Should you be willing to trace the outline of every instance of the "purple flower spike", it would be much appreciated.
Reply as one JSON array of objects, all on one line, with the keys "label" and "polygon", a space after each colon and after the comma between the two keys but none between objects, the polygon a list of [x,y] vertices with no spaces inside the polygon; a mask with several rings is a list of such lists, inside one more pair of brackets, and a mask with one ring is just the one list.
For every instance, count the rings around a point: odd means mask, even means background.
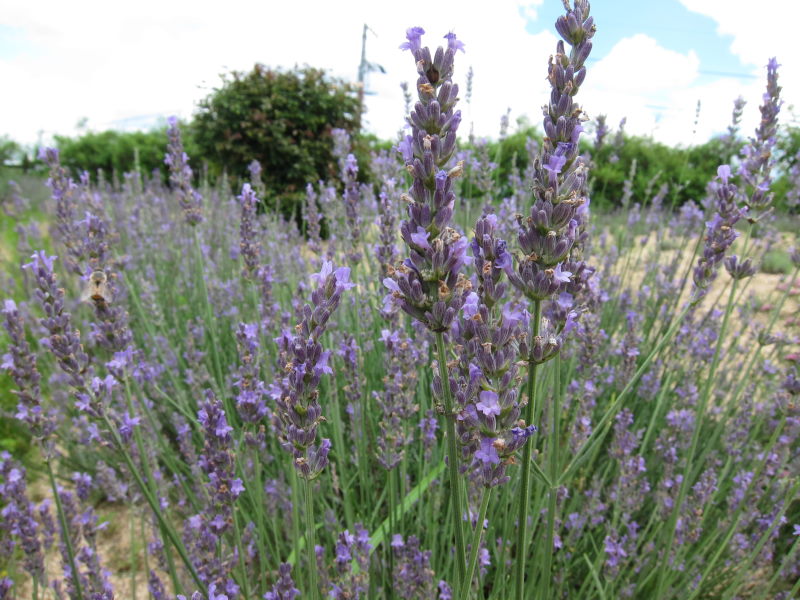
[{"label": "purple flower spike", "polygon": [[415,536],[410,536],[405,542],[401,534],[394,534],[391,545],[395,560],[394,569],[392,576],[394,590],[397,597],[405,599],[435,598],[435,583],[433,578],[434,574],[430,564],[431,551],[421,551],[419,539]]},{"label": "purple flower spike", "polygon": [[173,116],[168,118],[168,151],[164,161],[170,168],[170,183],[177,192],[180,204],[183,210],[186,221],[190,226],[195,226],[203,221],[202,208],[202,196],[193,188],[192,183],[193,172],[189,164],[189,158],[184,150],[177,118]]},{"label": "purple flower spike", "polygon": [[291,574],[292,566],[288,563],[282,563],[279,568],[279,578],[273,586],[271,591],[264,594],[264,600],[293,600],[300,596],[300,592],[295,586]]},{"label": "purple flower spike", "polygon": [[302,478],[314,479],[327,464],[331,441],[324,439],[316,446],[317,428],[323,420],[318,388],[323,375],[333,373],[328,363],[330,352],[324,350],[319,340],[325,332],[328,321],[340,303],[343,292],[355,286],[350,281],[350,269],[346,267],[335,268],[331,262],[324,261],[319,273],[311,275],[316,287],[311,295],[311,304],[305,304],[300,309],[294,335],[284,335],[278,338],[285,376],[273,384],[271,393],[276,401],[281,428],[280,435],[283,448],[293,455],[295,467]]},{"label": "purple flower spike", "polygon": [[455,151],[456,136],[461,117],[455,106],[458,100],[458,86],[452,82],[454,54],[464,46],[452,33],[447,35],[448,49],[439,49],[432,55],[430,48],[421,48],[420,37],[424,32],[420,27],[407,30],[408,41],[400,47],[412,51],[419,76],[417,81],[418,101],[408,117],[411,133],[398,147],[413,179],[411,187],[403,197],[408,204],[407,219],[401,223],[400,232],[410,254],[403,264],[386,271],[397,285],[385,303],[387,310],[397,306],[434,332],[447,332],[461,307],[467,283],[460,269],[466,262],[466,241],[449,225],[455,203],[454,179],[462,173],[462,163],[448,169],[449,162]]},{"label": "purple flower spike", "polygon": [[257,228],[256,213],[259,200],[250,184],[244,183],[241,194],[238,198],[241,210],[240,227],[240,252],[243,262],[242,273],[245,278],[252,279],[258,268],[260,263],[261,246],[257,238]]},{"label": "purple flower spike", "polygon": [[[585,62],[591,50],[595,28],[586,0],[577,0],[567,14],[559,17],[555,27],[563,39],[558,42],[555,55],[550,60],[548,78],[552,87],[549,104],[544,110],[543,127],[546,136],[533,165],[533,185],[534,201],[528,217],[518,217],[518,240],[521,253],[516,268],[509,266],[510,258],[501,261],[511,283],[532,301],[548,300],[561,291],[576,293],[585,287],[592,272],[579,258],[580,249],[586,238],[585,227],[588,216],[587,167],[578,152],[583,116],[575,97],[586,76]],[[602,144],[604,117],[598,127],[598,145]],[[569,278],[579,272],[584,276],[579,278]],[[565,42],[572,48],[567,50]]]},{"label": "purple flower spike", "polygon": [[[772,201],[774,195],[771,191],[772,181],[772,170],[776,162],[774,152],[777,142],[778,118],[783,102],[780,98],[781,88],[778,84],[778,64],[776,58],[771,58],[767,65],[767,85],[762,104],[759,108],[761,115],[761,119],[755,134],[741,151],[742,159],[738,172],[744,183],[744,204],[751,211],[765,211]],[[758,220],[754,213],[749,220]]]}]

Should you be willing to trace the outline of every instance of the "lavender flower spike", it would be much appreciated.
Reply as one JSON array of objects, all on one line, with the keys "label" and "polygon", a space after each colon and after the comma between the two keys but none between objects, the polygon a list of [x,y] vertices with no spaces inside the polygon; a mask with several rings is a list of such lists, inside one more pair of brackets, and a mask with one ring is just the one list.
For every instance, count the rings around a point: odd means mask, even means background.
[{"label": "lavender flower spike", "polygon": [[359,247],[361,240],[361,228],[358,210],[361,199],[359,189],[359,184],[357,180],[358,170],[358,165],[354,154],[348,154],[344,162],[344,167],[342,175],[344,181],[345,189],[343,197],[346,223],[349,231],[350,238],[349,242],[350,248],[347,253],[348,259],[354,264],[358,264],[361,259],[361,253]]},{"label": "lavender flower spike", "polygon": [[193,173],[189,163],[188,155],[184,151],[177,118],[171,116],[168,120],[168,151],[164,161],[170,168],[170,182],[178,194],[179,200],[188,224],[194,226],[203,221],[202,210],[202,196],[192,187],[192,179]]},{"label": "lavender flower spike", "polygon": [[[581,207],[589,201],[585,196],[586,168],[579,156],[578,141],[583,130],[581,123],[584,119],[579,105],[573,100],[585,78],[586,70],[584,63],[591,50],[595,26],[589,14],[588,2],[579,0],[565,18],[560,16],[555,26],[564,41],[559,41],[555,56],[550,58],[548,77],[552,87],[549,105],[545,107],[543,125],[545,137],[540,156],[535,159],[533,166],[534,177],[533,186],[535,201],[527,218],[518,218],[519,228],[518,243],[525,256],[520,257],[516,270],[508,260],[504,267],[511,283],[531,300],[540,301],[550,298],[569,282],[570,270],[562,267],[561,263],[567,259],[578,238],[582,216]],[[564,40],[573,47],[568,54],[565,48]]]},{"label": "lavender flower spike", "polygon": [[261,247],[257,238],[257,229],[256,216],[258,201],[255,191],[250,184],[244,183],[241,194],[238,198],[241,209],[240,232],[240,252],[243,261],[242,274],[247,279],[252,279],[260,264]]},{"label": "lavender flower spike", "polygon": [[25,422],[36,440],[45,444],[46,455],[51,455],[54,442],[50,439],[56,428],[56,422],[53,414],[45,414],[41,403],[40,374],[38,370],[36,357],[26,339],[22,318],[14,301],[6,299],[1,312],[4,317],[3,324],[11,338],[7,354],[3,354],[0,368],[7,369],[17,388],[14,392],[18,398],[16,418]]},{"label": "lavender flower spike", "polygon": [[693,301],[697,302],[706,294],[709,287],[716,277],[719,265],[723,260],[726,252],[733,243],[738,235],[734,227],[741,217],[746,213],[737,206],[738,188],[730,182],[731,174],[729,165],[721,165],[718,169],[718,176],[716,181],[712,182],[711,188],[716,204],[717,211],[710,221],[706,223],[706,233],[703,253],[698,260],[693,273],[694,286]]},{"label": "lavender flower spike", "polygon": [[46,316],[40,321],[50,336],[41,342],[48,347],[56,359],[60,367],[69,378],[69,384],[79,391],[86,390],[89,357],[84,351],[78,332],[74,327],[70,313],[65,310],[64,290],[58,286],[53,268],[56,256],[47,256],[44,251],[38,251],[32,257],[32,261],[22,267],[31,271],[37,286],[35,293]]},{"label": "lavender flower spike", "polygon": [[[578,292],[576,283],[586,279],[572,275],[588,271],[580,259],[580,250],[589,200],[586,187],[587,168],[579,154],[579,139],[582,132],[583,111],[574,99],[586,76],[585,62],[591,51],[595,27],[588,0],[574,0],[573,7],[565,0],[566,14],[558,17],[555,26],[560,36],[555,53],[549,60],[548,77],[551,87],[549,103],[543,109],[544,138],[540,154],[533,162],[533,203],[528,218],[519,217],[518,243],[523,255],[518,259],[516,270],[509,257],[501,262],[510,282],[532,302],[533,316],[528,347],[520,348],[523,359],[528,362],[527,402],[524,415],[525,422],[530,426],[535,418],[536,396],[536,371],[539,364],[553,357],[560,349],[561,341],[550,328],[547,320],[541,320],[542,302],[561,292]],[[514,571],[514,598],[521,600],[524,596],[525,565],[529,542],[527,530],[530,489],[531,444],[525,444],[522,455],[517,538],[517,555]],[[542,570],[544,586],[542,597],[550,596],[552,546],[554,539],[557,498],[555,489],[548,492],[547,532]],[[548,432],[552,437],[553,465],[558,464],[558,428],[551,423]],[[551,416],[560,412],[559,401],[556,394],[548,409]],[[558,473],[551,472],[551,477],[557,478]],[[571,47],[568,52],[565,47],[565,42]]]},{"label": "lavender flower spike", "polygon": [[279,568],[280,576],[272,588],[272,590],[264,595],[264,600],[292,600],[300,596],[300,592],[295,586],[291,574],[292,566],[288,563],[282,563]]},{"label": "lavender flower spike", "polygon": [[324,333],[329,319],[338,306],[343,292],[355,286],[349,281],[350,269],[346,267],[334,269],[332,263],[325,261],[320,272],[312,276],[317,285],[311,296],[311,304],[305,304],[299,311],[295,334],[286,331],[276,340],[279,345],[286,375],[273,387],[273,396],[277,404],[279,417],[283,427],[281,432],[282,446],[293,455],[295,467],[302,478],[310,480],[316,477],[326,467],[330,441],[324,438],[319,445],[315,445],[318,424],[323,420],[318,388],[323,374],[333,373],[329,363],[330,352],[324,349],[319,341]]},{"label": "lavender flower spike", "polygon": [[458,98],[458,86],[452,82],[455,51],[463,48],[453,34],[448,34],[448,49],[439,47],[432,58],[428,47],[421,48],[420,37],[424,31],[418,27],[407,31],[408,42],[400,47],[412,51],[419,76],[417,82],[418,100],[408,118],[412,133],[403,140],[398,148],[406,162],[406,169],[413,179],[410,191],[402,197],[408,204],[408,219],[401,223],[401,234],[410,256],[383,281],[390,293],[386,298],[436,333],[448,330],[463,302],[468,283],[459,271],[467,261],[467,241],[449,225],[453,212],[455,197],[452,181],[462,173],[462,164],[445,171],[455,149],[456,134],[462,115],[455,108]]},{"label": "lavender flower spike", "polygon": [[762,210],[768,207],[772,200],[773,194],[769,191],[772,183],[771,172],[772,168],[776,161],[773,154],[777,141],[778,116],[782,103],[780,96],[781,88],[778,84],[778,75],[777,70],[779,66],[775,58],[770,58],[767,67],[767,88],[763,98],[764,102],[759,109],[761,113],[761,120],[753,138],[749,142],[742,150],[743,159],[738,171],[742,178],[749,188],[749,193],[744,203],[748,208]]}]

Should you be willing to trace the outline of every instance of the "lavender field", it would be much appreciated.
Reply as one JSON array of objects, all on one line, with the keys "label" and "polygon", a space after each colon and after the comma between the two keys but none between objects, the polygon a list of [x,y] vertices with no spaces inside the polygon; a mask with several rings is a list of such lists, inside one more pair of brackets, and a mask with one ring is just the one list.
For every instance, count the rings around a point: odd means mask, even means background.
[{"label": "lavender field", "polygon": [[[760,123],[737,158],[708,173],[705,197],[675,206],[672,181],[655,181],[643,197],[633,193],[634,165],[625,192],[613,213],[592,211],[591,98],[579,96],[596,31],[587,0],[579,0],[554,25],[561,39],[547,64],[550,98],[531,99],[544,105],[543,137],[526,143],[528,165],[501,182],[495,159],[460,149],[459,87],[452,81],[464,44],[454,35],[411,27],[401,48],[416,79],[407,128],[390,151],[373,150],[367,165],[357,160],[347,131],[334,130],[339,179],[308,181],[300,220],[264,208],[263,166],[252,162],[246,184],[199,175],[189,165],[179,121],[170,119],[165,153],[170,181],[137,170],[118,177],[73,179],[54,147],[40,153],[50,170],[47,186],[12,186],[4,207],[14,242],[2,240],[2,394],[14,394],[12,418],[31,439],[25,456],[0,453],[0,599],[800,599],[800,246],[798,216],[775,210],[771,187],[780,164],[775,146],[780,113],[779,62],[768,57]],[[764,273],[765,256],[786,256],[787,272]],[[375,183],[361,183],[358,171],[369,170]]]}]

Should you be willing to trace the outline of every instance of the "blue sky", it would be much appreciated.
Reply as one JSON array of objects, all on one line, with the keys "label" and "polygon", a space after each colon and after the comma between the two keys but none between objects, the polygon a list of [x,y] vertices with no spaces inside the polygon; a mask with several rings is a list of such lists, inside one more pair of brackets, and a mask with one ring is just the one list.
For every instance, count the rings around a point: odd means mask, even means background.
[{"label": "blue sky", "polygon": [[[346,79],[355,79],[360,56],[362,24],[369,24],[367,58],[384,66],[386,73],[369,75],[367,126],[382,137],[393,137],[403,124],[402,81],[413,81],[415,73],[410,54],[398,50],[406,28],[417,24],[428,31],[422,42],[436,46],[450,29],[466,42],[466,54],[457,56],[456,79],[462,83],[469,66],[475,71],[473,102],[462,104],[466,126],[480,136],[497,136],[501,116],[510,108],[512,123],[521,118],[537,123],[547,95],[546,64],[556,42],[553,23],[563,10],[560,0],[433,3],[414,0],[391,4],[369,0],[308,0],[304,2],[229,0],[224,4],[203,0],[140,0],[136,3],[113,3],[97,0],[55,1],[0,0],[0,78],[6,92],[0,96],[0,133],[26,143],[50,140],[54,134],[75,135],[77,123],[85,118],[88,129],[149,127],[173,114],[189,119],[198,102],[219,83],[218,75],[231,69],[248,70],[256,61],[272,66],[314,65]],[[743,0],[596,0],[591,8],[598,28],[579,100],[590,117],[606,113],[611,124],[627,117],[626,130],[672,144],[694,144],[726,129],[735,97],[741,94],[747,101],[742,131],[749,136],[757,122],[767,59],[777,55],[787,104],[781,116],[786,119],[800,88],[793,24],[800,13],[793,0],[780,0],[759,5]],[[700,121],[693,136],[697,99],[701,100]]]},{"label": "blue sky", "polygon": [[[694,50],[699,56],[705,71],[741,74],[747,69],[740,59],[730,52],[731,35],[719,35],[716,31],[716,22],[710,17],[693,12],[676,0],[660,0],[645,3],[639,0],[596,1],[592,6],[592,14],[597,22],[602,23],[601,34],[594,38],[594,61],[608,54],[616,42],[634,32],[642,32],[652,36],[665,48],[682,53]],[[545,2],[537,10],[538,18],[528,24],[527,29],[532,34],[541,32],[563,12],[559,2]]]},{"label": "blue sky", "polygon": [[[596,2],[593,6],[592,13],[596,21],[603,24],[601,34],[595,37],[593,55],[587,63],[589,68],[608,55],[619,41],[631,36],[633,31],[651,36],[662,48],[685,55],[692,52],[696,54],[699,62],[695,84],[702,87],[724,79],[748,88],[760,77],[731,50],[734,35],[718,33],[716,21],[709,16],[691,11],[677,0],[662,0],[646,3],[635,0],[616,0],[612,2]],[[537,19],[529,21],[526,30],[533,34],[541,32],[561,14],[560,6],[555,2],[546,2],[538,9]],[[653,114],[655,119],[662,120],[669,115],[688,111],[686,106],[677,106],[669,101],[668,95],[661,93],[652,96],[646,106]],[[705,116],[702,109],[702,98],[698,93],[698,98],[701,102],[701,121]]]}]

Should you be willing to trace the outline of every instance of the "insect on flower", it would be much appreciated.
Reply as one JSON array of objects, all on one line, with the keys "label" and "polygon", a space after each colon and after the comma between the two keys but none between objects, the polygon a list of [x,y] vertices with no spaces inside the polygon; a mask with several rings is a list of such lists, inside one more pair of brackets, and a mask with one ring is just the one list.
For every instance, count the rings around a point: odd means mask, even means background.
[{"label": "insect on flower", "polygon": [[98,307],[104,307],[111,302],[111,294],[107,284],[107,277],[104,271],[96,270],[91,273],[86,287],[81,295],[81,302],[93,302]]}]

